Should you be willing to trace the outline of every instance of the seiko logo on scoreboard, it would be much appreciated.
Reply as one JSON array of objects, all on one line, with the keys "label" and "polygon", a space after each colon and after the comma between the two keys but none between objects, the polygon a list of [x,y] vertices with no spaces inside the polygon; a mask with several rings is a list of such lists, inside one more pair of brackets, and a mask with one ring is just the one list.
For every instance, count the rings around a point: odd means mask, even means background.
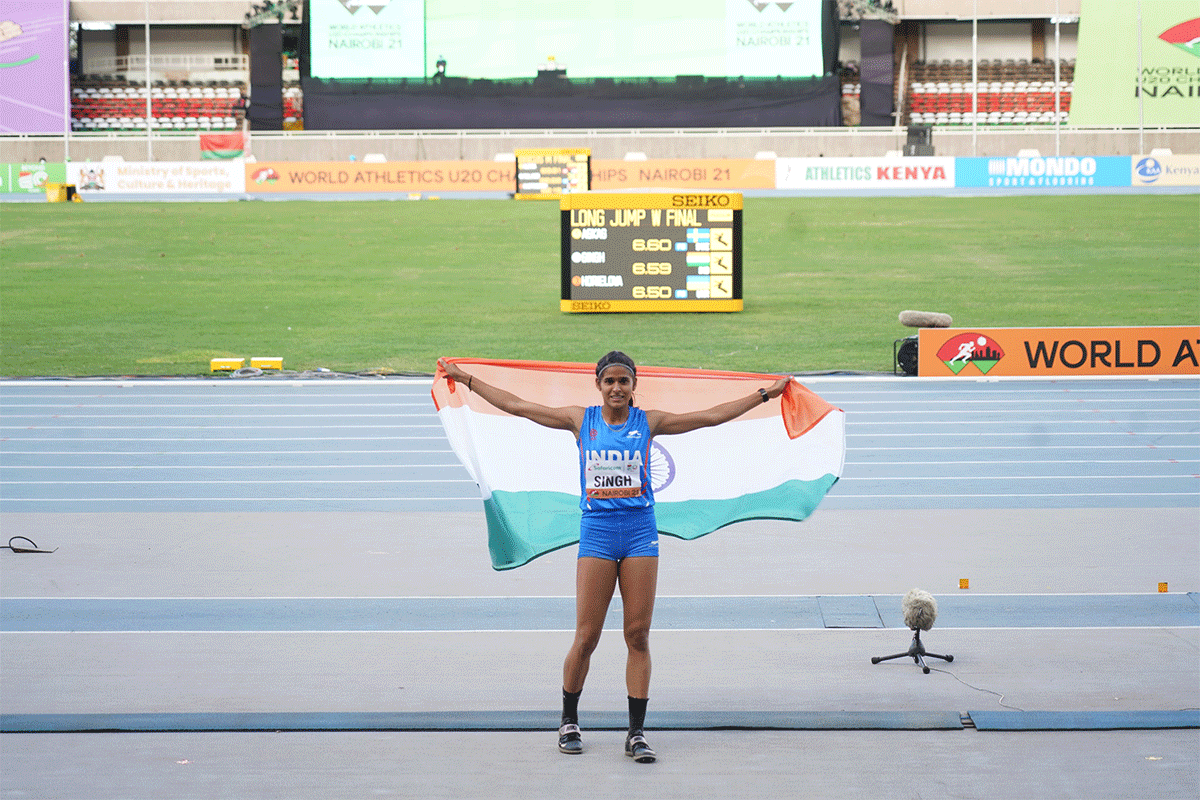
[{"label": "seiko logo on scoreboard", "polygon": [[728,195],[715,194],[695,195],[673,195],[671,199],[672,206],[679,208],[726,208],[732,206],[732,198]]}]

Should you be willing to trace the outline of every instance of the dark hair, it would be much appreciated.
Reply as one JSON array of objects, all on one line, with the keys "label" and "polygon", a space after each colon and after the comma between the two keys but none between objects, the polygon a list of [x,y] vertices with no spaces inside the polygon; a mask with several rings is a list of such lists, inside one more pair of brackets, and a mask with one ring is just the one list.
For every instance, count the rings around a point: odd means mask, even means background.
[{"label": "dark hair", "polygon": [[626,367],[636,378],[636,367],[633,360],[623,352],[614,350],[606,354],[597,362],[596,369],[596,374],[598,378],[606,368],[615,364]]}]

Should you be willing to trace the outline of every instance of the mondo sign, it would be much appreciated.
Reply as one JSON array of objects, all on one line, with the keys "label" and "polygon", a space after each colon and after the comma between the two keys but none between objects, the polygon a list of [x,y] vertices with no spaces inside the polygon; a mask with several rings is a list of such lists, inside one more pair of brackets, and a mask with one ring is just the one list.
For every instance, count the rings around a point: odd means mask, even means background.
[{"label": "mondo sign", "polygon": [[737,193],[675,193],[643,194],[570,194],[561,198],[561,311],[592,313],[652,311],[742,311],[741,253],[742,245],[742,195]]},{"label": "mondo sign", "polygon": [[1130,328],[966,329],[921,329],[918,333],[918,375],[923,377],[1038,376],[1200,375],[1200,326]]}]

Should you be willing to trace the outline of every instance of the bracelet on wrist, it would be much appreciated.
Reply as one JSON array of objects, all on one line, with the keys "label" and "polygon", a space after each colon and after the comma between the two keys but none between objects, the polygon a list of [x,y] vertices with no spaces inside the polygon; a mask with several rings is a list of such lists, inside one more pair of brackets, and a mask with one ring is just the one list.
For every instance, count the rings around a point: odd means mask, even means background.
[{"label": "bracelet on wrist", "polygon": [[757,390],[760,395],[764,404],[768,402],[770,398],[767,391],[764,388],[760,388]]}]

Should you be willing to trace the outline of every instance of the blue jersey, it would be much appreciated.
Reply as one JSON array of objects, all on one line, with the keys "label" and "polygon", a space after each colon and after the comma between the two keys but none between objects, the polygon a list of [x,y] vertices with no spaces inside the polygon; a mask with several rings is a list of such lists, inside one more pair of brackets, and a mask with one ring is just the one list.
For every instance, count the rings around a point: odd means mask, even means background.
[{"label": "blue jersey", "polygon": [[591,406],[586,409],[579,439],[580,455],[581,509],[585,511],[642,508],[652,506],[654,502],[649,470],[650,448],[650,432],[645,412],[632,406],[625,424],[614,429],[604,420],[601,406]]}]

